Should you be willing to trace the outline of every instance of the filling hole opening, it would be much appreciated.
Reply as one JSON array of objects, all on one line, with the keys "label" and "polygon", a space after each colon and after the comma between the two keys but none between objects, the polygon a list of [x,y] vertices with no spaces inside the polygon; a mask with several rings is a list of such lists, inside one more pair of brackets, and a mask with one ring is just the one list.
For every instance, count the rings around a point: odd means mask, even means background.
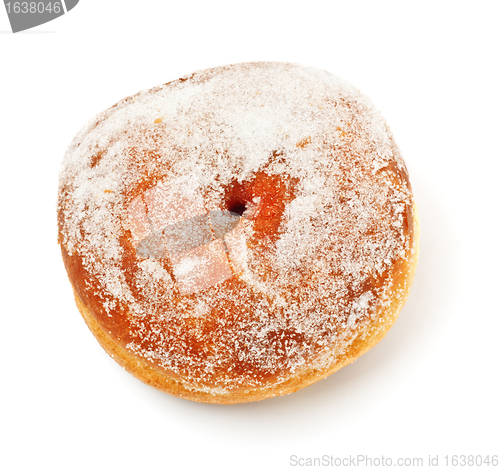
[{"label": "filling hole opening", "polygon": [[229,202],[227,206],[228,211],[239,215],[240,217],[244,213],[247,208],[246,204],[243,202],[239,200],[234,200],[236,201]]}]

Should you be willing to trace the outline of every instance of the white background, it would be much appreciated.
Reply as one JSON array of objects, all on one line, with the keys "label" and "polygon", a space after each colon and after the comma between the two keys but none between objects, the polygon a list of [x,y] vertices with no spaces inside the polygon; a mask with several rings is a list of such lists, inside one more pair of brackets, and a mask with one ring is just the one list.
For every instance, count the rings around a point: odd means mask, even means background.
[{"label": "white background", "polygon": [[[308,461],[297,459],[366,455],[372,458],[424,458],[439,456],[440,467],[445,468],[445,456],[500,454],[499,411],[499,223],[500,97],[498,1],[418,1],[223,1],[83,0],[68,14],[24,33],[11,34],[6,12],[0,8],[0,134],[1,268],[0,327],[1,368],[0,467],[7,469],[168,469],[172,468],[285,469]],[[126,96],[207,67],[252,60],[290,61],[325,69],[347,79],[371,97],[389,123],[405,156],[421,217],[422,230],[419,266],[411,295],[396,324],[383,341],[362,358],[327,379],[293,395],[250,404],[227,406],[203,405],[174,398],[143,385],[120,368],[104,352],[87,329],[76,308],[57,245],[56,204],[59,169],[66,146],[87,120]]]}]

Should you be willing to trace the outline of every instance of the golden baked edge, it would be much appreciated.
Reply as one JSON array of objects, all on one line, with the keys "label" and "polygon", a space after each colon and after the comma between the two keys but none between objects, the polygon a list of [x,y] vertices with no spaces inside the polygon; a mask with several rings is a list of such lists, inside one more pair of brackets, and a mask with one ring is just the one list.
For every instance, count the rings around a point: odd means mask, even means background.
[{"label": "golden baked edge", "polygon": [[[391,294],[391,302],[384,312],[378,312],[384,320],[373,325],[353,341],[344,355],[331,367],[324,369],[318,369],[313,366],[297,375],[281,383],[261,389],[253,390],[236,390],[223,395],[209,393],[186,388],[182,383],[169,377],[136,356],[121,345],[113,341],[102,329],[97,323],[90,311],[83,303],[74,289],[75,302],[86,324],[106,352],[127,371],[146,384],[171,395],[198,402],[216,404],[233,404],[263,400],[272,397],[293,393],[326,377],[352,362],[376,345],[386,334],[394,323],[407,299],[415,275],[419,252],[420,225],[417,210],[414,203],[413,208],[413,244],[412,255],[402,267],[398,277],[394,282]],[[400,291],[402,295],[397,296],[396,291]]]}]

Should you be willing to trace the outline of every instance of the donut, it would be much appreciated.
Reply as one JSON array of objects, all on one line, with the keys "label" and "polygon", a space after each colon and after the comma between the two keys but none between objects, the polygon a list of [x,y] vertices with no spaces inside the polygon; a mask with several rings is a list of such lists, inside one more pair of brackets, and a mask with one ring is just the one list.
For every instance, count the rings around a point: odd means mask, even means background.
[{"label": "donut", "polygon": [[419,224],[406,165],[387,125],[370,100],[350,84],[325,71],[290,63],[254,62],[211,68],[128,97],[88,122],[72,141],[63,159],[58,192],[58,242],[79,311],[94,336],[114,360],[143,382],[170,394],[198,402],[228,404],[254,401],[294,392],[332,374],[373,347],[391,328],[408,296],[417,264]]}]

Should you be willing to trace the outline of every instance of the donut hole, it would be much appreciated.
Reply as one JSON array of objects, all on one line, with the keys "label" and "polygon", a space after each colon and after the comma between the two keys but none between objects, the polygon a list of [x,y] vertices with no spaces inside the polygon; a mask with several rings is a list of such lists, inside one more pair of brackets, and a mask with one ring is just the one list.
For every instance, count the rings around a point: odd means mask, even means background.
[{"label": "donut hole", "polygon": [[236,214],[240,216],[242,216],[245,211],[246,211],[247,207],[246,203],[244,201],[238,200],[234,200],[228,202],[227,207],[228,211]]}]

